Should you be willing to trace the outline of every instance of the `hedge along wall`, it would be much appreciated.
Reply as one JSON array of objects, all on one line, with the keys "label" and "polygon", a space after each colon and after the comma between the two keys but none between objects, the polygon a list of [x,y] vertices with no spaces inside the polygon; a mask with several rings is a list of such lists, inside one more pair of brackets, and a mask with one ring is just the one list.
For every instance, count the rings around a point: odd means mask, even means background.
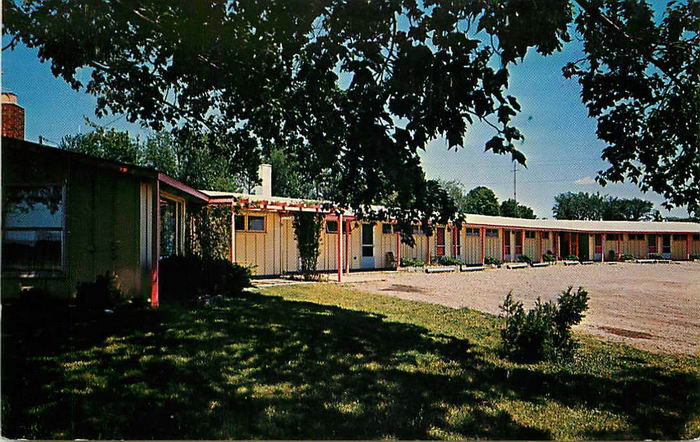
[{"label": "hedge along wall", "polygon": [[186,234],[186,253],[196,255],[206,259],[230,259],[231,221],[231,212],[232,208],[229,206],[218,206],[210,205],[198,209],[194,208],[188,212],[188,218]]}]

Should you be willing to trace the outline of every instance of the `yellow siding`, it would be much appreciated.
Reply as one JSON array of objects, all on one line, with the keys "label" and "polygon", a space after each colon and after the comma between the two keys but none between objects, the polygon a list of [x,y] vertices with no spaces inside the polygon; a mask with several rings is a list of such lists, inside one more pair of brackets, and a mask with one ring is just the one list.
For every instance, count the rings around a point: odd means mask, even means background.
[{"label": "yellow siding", "polygon": [[700,240],[695,240],[690,244],[692,244],[691,249],[691,253],[696,253],[700,254]]},{"label": "yellow siding", "polygon": [[678,260],[682,260],[687,258],[686,253],[687,244],[687,240],[684,238],[680,240],[672,239],[671,246],[671,259]]},{"label": "yellow siding", "polygon": [[527,255],[535,260],[538,260],[539,239],[535,238],[524,238],[523,249],[523,254]]},{"label": "yellow siding", "polygon": [[485,257],[491,257],[502,260],[503,258],[502,247],[502,243],[503,229],[498,229],[499,235],[498,237],[486,237],[485,252],[486,250]]},{"label": "yellow siding", "polygon": [[462,242],[462,258],[465,263],[470,264],[481,264],[481,240],[479,236],[466,236],[466,232],[463,233],[464,236]]},{"label": "yellow siding", "polygon": [[644,240],[629,240],[628,235],[624,235],[624,238],[621,245],[621,254],[630,254],[638,258],[646,257],[648,253],[648,247],[646,237],[646,235]]}]

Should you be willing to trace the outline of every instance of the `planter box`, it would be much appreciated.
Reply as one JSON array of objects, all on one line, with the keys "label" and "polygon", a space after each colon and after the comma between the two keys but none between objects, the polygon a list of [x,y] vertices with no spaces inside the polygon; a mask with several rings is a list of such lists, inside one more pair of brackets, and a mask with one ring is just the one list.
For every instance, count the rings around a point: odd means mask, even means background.
[{"label": "planter box", "polygon": [[637,263],[648,264],[652,264],[657,262],[657,260],[653,259],[637,259],[636,261]]},{"label": "planter box", "polygon": [[424,268],[425,267],[409,266],[399,267],[399,271],[406,272],[411,272],[413,273],[418,272],[422,272]]},{"label": "planter box", "polygon": [[534,263],[533,262],[532,267],[546,267],[551,265],[551,263],[549,262],[542,262],[538,263]]},{"label": "planter box", "polygon": [[477,271],[484,270],[487,268],[484,266],[471,266],[461,265],[459,269],[463,272]]},{"label": "planter box", "polygon": [[658,263],[667,264],[671,264],[672,262],[672,260],[668,259],[660,259],[655,261]]},{"label": "planter box", "polygon": [[590,265],[594,264],[594,261],[582,261],[581,264],[584,265]]},{"label": "planter box", "polygon": [[565,266],[578,265],[581,263],[578,261],[563,261],[563,263]]},{"label": "planter box", "polygon": [[435,267],[426,267],[425,270],[426,273],[446,273],[455,272],[456,268],[455,267],[447,266],[437,266]]},{"label": "planter box", "polygon": [[517,264],[507,264],[506,268],[507,267],[509,269],[517,269],[526,268],[530,266],[526,263],[519,263]]}]

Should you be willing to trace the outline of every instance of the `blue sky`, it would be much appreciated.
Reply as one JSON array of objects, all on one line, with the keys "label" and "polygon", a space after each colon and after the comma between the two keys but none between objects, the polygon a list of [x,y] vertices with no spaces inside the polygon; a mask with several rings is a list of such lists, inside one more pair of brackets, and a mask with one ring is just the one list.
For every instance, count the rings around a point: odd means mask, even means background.
[{"label": "blue sky", "polygon": [[[586,110],[580,100],[580,88],[575,80],[566,80],[560,70],[567,62],[581,57],[581,45],[575,41],[565,46],[563,51],[546,58],[533,52],[526,57],[525,61],[511,69],[510,87],[508,93],[517,97],[523,110],[515,119],[515,125],[525,134],[525,141],[520,147],[527,157],[527,168],[518,165],[517,182],[518,201],[532,207],[539,217],[550,217],[555,195],[569,191],[601,192],[620,197],[639,197],[652,201],[664,215],[687,216],[686,210],[678,209],[668,212],[661,209],[662,197],[654,193],[643,193],[632,183],[610,184],[604,188],[592,182],[598,171],[606,167],[606,163],[600,157],[604,145],[595,135],[595,120],[588,118]],[[49,64],[40,62],[35,51],[21,46],[14,50],[2,52],[2,90],[15,92],[26,113],[26,138],[35,141],[41,136],[55,143],[65,136],[88,130],[84,116],[100,124],[128,131],[134,136],[148,136],[151,131],[129,123],[120,114],[99,119],[94,116],[95,98],[85,93],[72,90],[66,82],[52,75]],[[443,138],[432,141],[421,156],[427,177],[461,181],[468,189],[481,185],[489,186],[502,201],[513,196],[513,166],[509,156],[500,156],[483,150],[483,145],[493,134],[489,128],[479,125],[471,127],[465,138],[465,148],[449,151]]]}]

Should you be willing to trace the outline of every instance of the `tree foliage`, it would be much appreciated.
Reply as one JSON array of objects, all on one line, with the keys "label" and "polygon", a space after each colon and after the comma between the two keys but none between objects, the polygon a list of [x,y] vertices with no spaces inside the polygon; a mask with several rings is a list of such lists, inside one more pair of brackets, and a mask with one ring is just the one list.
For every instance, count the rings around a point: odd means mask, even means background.
[{"label": "tree foliage", "polygon": [[494,192],[490,189],[483,186],[479,186],[469,191],[466,196],[465,212],[475,214],[497,216],[501,214],[498,200]]},{"label": "tree foliage", "polygon": [[321,232],[324,224],[323,215],[316,213],[309,213],[301,212],[294,215],[293,228],[296,239],[300,262],[300,269],[305,280],[317,279],[317,264],[321,249]]},{"label": "tree foliage", "polygon": [[97,157],[155,169],[198,189],[211,189],[236,191],[241,189],[240,180],[228,174],[228,168],[211,151],[206,136],[190,138],[183,135],[177,136],[167,133],[158,133],[143,142],[137,138],[132,138],[128,133],[91,124],[93,131],[64,137],[59,145],[59,148],[91,155]]},{"label": "tree foliage", "polygon": [[[405,219],[446,215],[426,196],[428,185],[417,154],[436,138],[442,135],[451,149],[461,147],[469,126],[478,120],[493,127],[493,137],[485,141],[485,149],[525,162],[514,143],[524,138],[511,119],[521,110],[516,98],[507,94],[509,67],[533,49],[548,56],[570,40],[569,28],[575,18],[576,29],[584,45],[585,57],[568,65],[564,75],[578,77],[590,114],[598,120],[598,136],[609,144],[603,154],[612,166],[599,177],[601,182],[620,180],[627,177],[666,196],[668,204],[687,205],[692,212],[698,209],[700,175],[698,118],[700,101],[698,50],[698,5],[692,0],[670,4],[663,20],[654,23],[649,5],[640,0],[461,1],[364,0],[244,0],[235,2],[202,0],[97,0],[90,2],[25,0],[4,2],[5,32],[13,35],[9,47],[20,41],[50,62],[53,74],[97,97],[97,114],[124,113],[129,121],[139,121],[157,130],[172,126],[177,132],[208,134],[207,143],[233,174],[255,175],[264,145],[277,145],[294,154],[307,177],[325,177],[329,198],[342,206],[368,209],[370,204],[389,198],[398,204],[393,215]],[[81,68],[89,68],[89,79],[83,80]]]},{"label": "tree foliage", "polygon": [[598,193],[592,194],[581,192],[576,193],[569,192],[560,194],[555,197],[555,204],[552,210],[556,219],[587,220],[623,220],[634,221],[655,219],[659,216],[653,211],[653,203],[637,198],[630,199],[607,196],[602,196]]},{"label": "tree foliage", "polygon": [[509,199],[502,202],[500,206],[500,215],[505,217],[520,218],[535,219],[536,217],[532,208],[522,205],[513,199]]}]

